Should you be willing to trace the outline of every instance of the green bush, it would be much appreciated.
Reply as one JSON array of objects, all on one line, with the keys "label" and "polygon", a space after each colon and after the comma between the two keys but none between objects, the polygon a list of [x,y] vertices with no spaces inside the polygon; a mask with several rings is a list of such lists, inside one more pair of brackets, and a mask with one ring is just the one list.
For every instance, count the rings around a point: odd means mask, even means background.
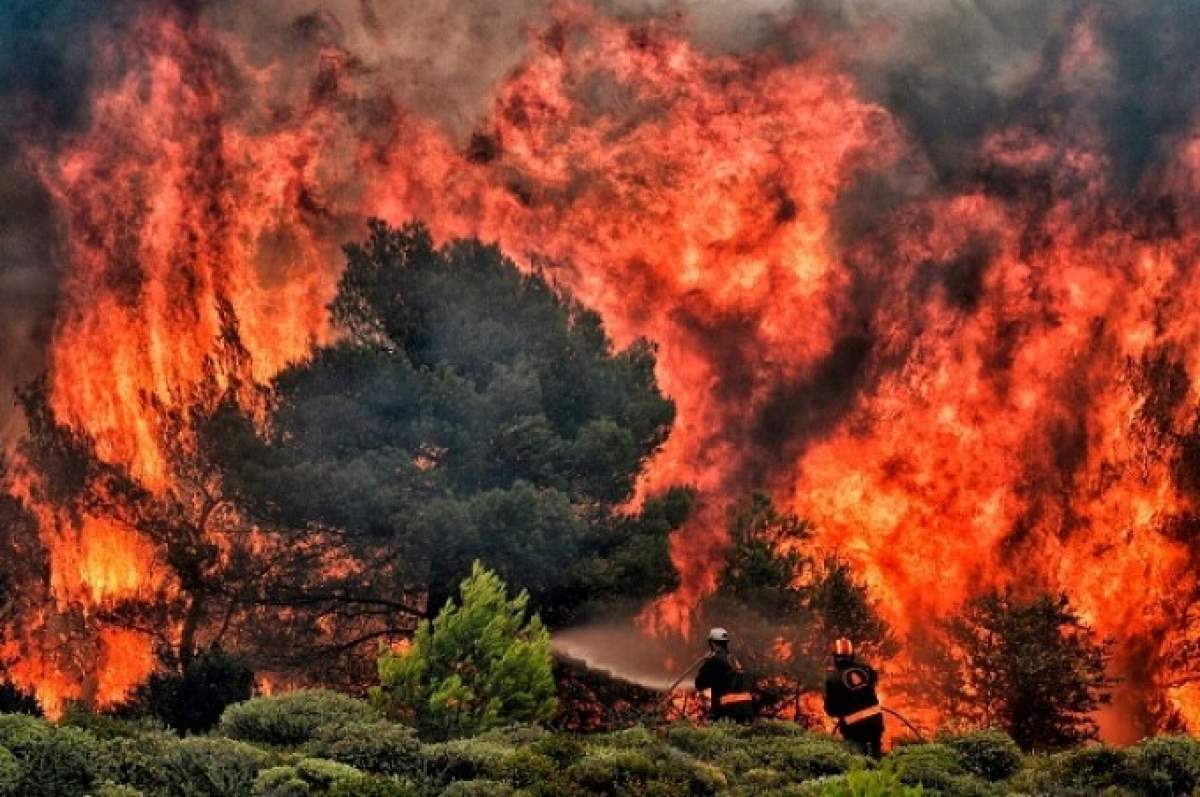
[{"label": "green bush", "polygon": [[669,744],[685,752],[706,760],[712,760],[729,752],[732,746],[740,745],[740,741],[725,722],[706,726],[699,726],[689,723],[680,723],[668,728],[667,739]]},{"label": "green bush", "polygon": [[412,719],[427,736],[443,739],[468,735],[513,722],[536,722],[551,719],[557,706],[549,634],[537,615],[527,618],[528,592],[509,599],[504,581],[477,561],[460,587],[461,604],[449,599],[433,621],[422,621],[409,648],[400,652],[385,651],[378,660],[380,686],[372,693],[376,703],[389,712]]},{"label": "green bush", "polygon": [[19,793],[19,789],[21,778],[21,768],[16,758],[6,748],[0,747],[0,797],[16,797]]},{"label": "green bush", "polygon": [[949,746],[939,743],[905,745],[893,750],[884,763],[885,769],[893,773],[900,782],[907,785],[919,785],[941,791],[949,791],[956,787],[966,772],[958,753]]},{"label": "green bush", "polygon": [[312,755],[349,765],[365,772],[389,775],[413,775],[422,769],[421,746],[412,730],[396,724],[384,722],[353,722],[326,726],[318,729],[315,737],[305,748]]},{"label": "green bush", "polygon": [[667,797],[674,795],[713,795],[726,785],[723,774],[713,767],[696,761],[678,750],[661,746],[645,749],[594,748],[566,770],[565,777],[590,793],[608,795],[631,795],[652,794]]},{"label": "green bush", "polygon": [[166,787],[162,797],[243,797],[250,792],[260,771],[269,765],[269,755],[250,745],[229,739],[192,737],[166,748],[160,760]]},{"label": "green bush", "polygon": [[1000,730],[984,730],[941,739],[945,744],[957,753],[961,764],[967,771],[990,781],[998,781],[1006,779],[1017,773],[1022,767],[1024,759],[1020,749],[1012,738]]},{"label": "green bush", "polygon": [[446,782],[484,778],[493,778],[503,761],[514,753],[514,748],[502,744],[474,739],[465,739],[429,745],[422,747],[422,754],[427,770],[440,780]]},{"label": "green bush", "polygon": [[222,714],[219,728],[221,733],[233,739],[273,746],[295,746],[310,741],[320,727],[342,723],[378,721],[380,717],[368,703],[336,692],[318,689],[297,691],[274,696],[256,698],[230,706]]},{"label": "green bush", "polygon": [[300,778],[295,768],[288,766],[281,766],[265,769],[260,772],[253,784],[251,792],[252,797],[308,797],[311,793],[310,787],[304,780]]},{"label": "green bush", "polygon": [[29,750],[40,743],[53,732],[53,726],[38,718],[23,714],[2,714],[0,718],[0,746],[9,750],[16,758],[21,759],[27,756]]},{"label": "green bush", "polygon": [[1172,797],[1176,795],[1191,795],[1200,785],[1200,742],[1188,736],[1165,736],[1143,741],[1128,752],[1140,780],[1142,790],[1154,797]]},{"label": "green bush", "polygon": [[354,778],[343,779],[334,784],[327,793],[327,797],[418,797],[419,792],[409,784],[391,777],[372,775],[361,775]]},{"label": "green bush", "polygon": [[526,747],[516,751],[499,762],[492,774],[499,779],[518,787],[526,787],[539,783],[543,783],[555,777],[559,771],[559,766],[550,758]]},{"label": "green bush", "polygon": [[306,782],[321,789],[326,789],[335,783],[344,780],[358,777],[363,773],[351,766],[345,764],[318,758],[305,758],[296,763],[295,768],[300,777]]},{"label": "green bush", "polygon": [[828,775],[842,774],[853,768],[866,767],[866,759],[852,752],[844,745],[830,737],[812,734],[795,737],[782,736],[762,741],[750,748],[750,752],[763,765],[781,772],[795,780],[801,781]]},{"label": "green bush", "polygon": [[469,780],[456,782],[450,785],[440,793],[440,797],[512,797],[515,790],[509,785],[499,781],[489,780]]},{"label": "green bush", "polygon": [[92,793],[92,797],[144,797],[143,792],[131,786],[125,785],[115,784],[111,782],[104,782],[97,787]]},{"label": "green bush", "polygon": [[902,783],[890,772],[877,770],[850,772],[832,779],[820,787],[820,797],[921,797],[923,790],[921,786],[909,786]]},{"label": "green bush", "polygon": [[148,794],[158,795],[171,787],[163,763],[166,759],[168,749],[180,745],[180,740],[172,734],[161,732],[147,732],[138,737],[122,737],[110,739],[104,742],[104,777],[109,781],[134,787]]},{"label": "green bush", "polygon": [[128,719],[106,714],[98,713],[81,704],[70,704],[58,724],[62,726],[70,726],[85,730],[98,739],[107,740],[122,738],[134,738],[163,728],[162,724],[150,719]]},{"label": "green bush", "polygon": [[90,734],[77,728],[65,727],[52,729],[37,742],[25,747],[22,755],[17,755],[22,771],[19,793],[24,797],[72,797],[86,795],[100,779],[99,775],[104,765],[102,744]]},{"label": "green bush", "polygon": [[547,757],[560,766],[567,766],[582,758],[585,753],[585,746],[579,739],[567,734],[547,734],[542,738],[535,741],[529,746],[531,750]]},{"label": "green bush", "polygon": [[1005,784],[1011,792],[1044,797],[1089,797],[1100,794],[1136,794],[1145,793],[1140,786],[1139,772],[1131,753],[1103,745],[1095,745],[1049,756],[1036,756],[1027,760],[1025,768]]}]

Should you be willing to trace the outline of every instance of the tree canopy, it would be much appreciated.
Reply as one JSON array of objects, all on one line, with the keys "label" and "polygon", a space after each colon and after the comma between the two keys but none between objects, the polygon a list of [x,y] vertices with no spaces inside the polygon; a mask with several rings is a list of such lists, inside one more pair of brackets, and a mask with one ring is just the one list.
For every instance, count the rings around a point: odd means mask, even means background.
[{"label": "tree canopy", "polygon": [[615,352],[597,316],[558,291],[540,274],[524,274],[495,247],[475,241],[455,241],[437,249],[423,226],[414,222],[395,229],[375,220],[366,242],[346,247],[348,262],[331,312],[344,337],[279,375],[273,386],[273,409],[266,438],[221,430],[227,484],[261,523],[333,530],[356,552],[370,552],[376,573],[428,588],[431,605],[439,605],[478,558],[533,596],[538,606],[565,620],[580,603],[603,592],[648,597],[674,584],[666,537],[687,516],[691,497],[678,491],[648,501],[639,516],[620,513],[647,458],[665,441],[675,410],[655,385],[653,349],[643,341]]},{"label": "tree canopy", "polygon": [[1073,609],[1065,595],[1043,594],[1022,598],[1010,591],[993,591],[966,602],[957,613],[939,623],[938,632],[918,657],[910,688],[941,711],[954,724],[980,728],[997,727],[1006,730],[1023,749],[1044,751],[1065,748],[1096,737],[1098,730],[1092,714],[1109,701],[1112,682],[1105,672],[1113,643],[1098,638]]}]

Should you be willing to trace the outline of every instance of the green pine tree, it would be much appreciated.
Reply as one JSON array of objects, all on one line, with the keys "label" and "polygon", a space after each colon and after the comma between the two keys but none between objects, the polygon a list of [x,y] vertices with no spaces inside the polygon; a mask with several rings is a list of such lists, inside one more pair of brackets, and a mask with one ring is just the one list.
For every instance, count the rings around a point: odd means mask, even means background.
[{"label": "green pine tree", "polygon": [[476,561],[469,577],[460,584],[461,605],[449,599],[433,622],[423,621],[408,648],[398,652],[385,651],[378,660],[380,683],[373,696],[380,707],[415,724],[427,737],[440,738],[467,736],[510,722],[534,722],[549,719],[556,709],[549,634],[536,614],[526,621],[528,594],[524,591],[510,600],[504,581]]}]

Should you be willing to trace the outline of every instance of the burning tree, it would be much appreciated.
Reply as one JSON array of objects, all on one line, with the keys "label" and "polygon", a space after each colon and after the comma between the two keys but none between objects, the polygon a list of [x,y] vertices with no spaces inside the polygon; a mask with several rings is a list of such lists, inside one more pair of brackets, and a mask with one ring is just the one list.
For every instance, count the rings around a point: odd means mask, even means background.
[{"label": "burning tree", "polygon": [[[361,683],[376,643],[410,635],[428,604],[444,599],[475,558],[485,558],[560,619],[601,594],[653,595],[674,585],[666,538],[688,516],[689,496],[679,490],[647,501],[636,515],[622,511],[645,459],[662,444],[674,414],[655,384],[653,351],[642,343],[615,354],[598,320],[537,275],[524,276],[493,247],[462,241],[437,250],[420,224],[394,230],[375,222],[366,245],[348,247],[349,264],[332,310],[346,337],[281,374],[271,387],[256,387],[233,307],[222,303],[220,338],[197,383],[167,400],[148,393],[140,401],[161,462],[153,481],[102,454],[95,438],[57,419],[42,380],[22,391],[28,433],[20,449],[27,499],[52,521],[75,527],[99,517],[148,549],[154,595],[130,594],[92,608],[81,632],[97,622],[151,637],[162,663],[184,674],[200,652],[222,647],[246,651],[256,667],[307,680],[317,673]],[[5,525],[14,545],[39,539],[13,521]],[[38,584],[42,574],[30,571],[24,582]]]},{"label": "burning tree", "polygon": [[1025,750],[1056,750],[1094,738],[1098,732],[1093,712],[1109,702],[1113,682],[1106,673],[1113,642],[1096,639],[1093,630],[1082,621],[1065,596],[1041,595],[1024,600],[1009,591],[987,593],[964,604],[958,613],[938,623],[937,636],[915,655],[915,668],[907,674],[909,691],[930,705],[935,705],[952,724],[978,728],[1002,727]]}]

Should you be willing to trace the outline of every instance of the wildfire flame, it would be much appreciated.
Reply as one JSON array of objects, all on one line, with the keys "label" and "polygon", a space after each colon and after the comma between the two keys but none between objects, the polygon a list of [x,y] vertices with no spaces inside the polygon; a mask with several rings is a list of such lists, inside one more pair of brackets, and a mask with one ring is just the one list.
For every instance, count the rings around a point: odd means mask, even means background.
[{"label": "wildfire flame", "polygon": [[[678,406],[677,426],[644,475],[642,495],[678,482],[697,486],[702,508],[671,545],[684,585],[653,616],[670,627],[686,627],[690,607],[712,588],[722,550],[724,507],[750,487],[768,487],[780,502],[814,522],[822,542],[850,558],[900,632],[933,618],[983,586],[1013,583],[1065,590],[1089,622],[1122,642],[1120,668],[1151,678],[1127,687],[1162,696],[1193,726],[1200,709],[1191,675],[1170,659],[1197,596],[1194,514],[1200,321],[1196,321],[1200,137],[1194,129],[1174,142],[1174,158],[1125,195],[1112,183],[1113,166],[1086,119],[1002,128],[982,141],[973,178],[947,190],[901,121],[865,94],[832,44],[799,58],[776,48],[728,56],[701,50],[688,38],[686,20],[628,23],[568,2],[534,33],[529,57],[497,89],[486,118],[465,146],[387,94],[388,80],[329,36],[306,63],[259,63],[243,42],[194,15],[155,8],[104,48],[87,126],[60,148],[29,147],[66,229],[67,278],[49,360],[50,396],[57,419],[96,438],[102,457],[128,466],[152,490],[164,489],[169,476],[145,401],[171,405],[202,379],[222,331],[221,306],[231,307],[259,382],[331,336],[325,309],[336,283],[339,243],[358,235],[363,218],[425,219],[440,239],[469,235],[494,240],[523,264],[540,264],[602,316],[619,345],[643,335],[658,344],[658,379]],[[57,609],[145,599],[172,587],[134,535],[105,518],[88,517],[77,527],[39,506]],[[153,666],[147,638],[104,628],[91,692],[101,703],[117,700]],[[1104,79],[1107,56],[1083,14],[1045,82],[1066,87]],[[12,673],[54,707],[87,691],[56,667],[45,646],[26,645]],[[853,206],[875,187],[878,209],[856,228]]]}]

